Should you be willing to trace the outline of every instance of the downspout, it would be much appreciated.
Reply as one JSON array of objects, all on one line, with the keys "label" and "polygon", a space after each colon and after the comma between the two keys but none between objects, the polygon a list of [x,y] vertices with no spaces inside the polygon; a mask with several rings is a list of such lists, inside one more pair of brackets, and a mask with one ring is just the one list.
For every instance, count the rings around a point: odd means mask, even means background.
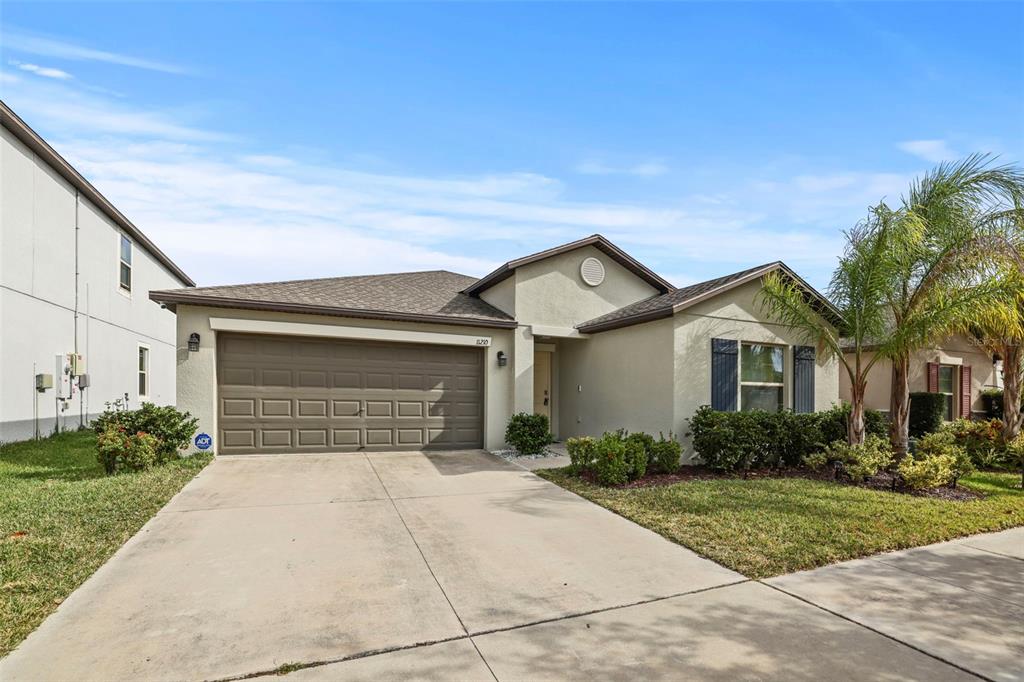
[{"label": "downspout", "polygon": [[[79,208],[80,202],[79,191],[76,187],[75,200],[75,278],[74,287],[75,291],[74,302],[74,338],[73,351],[77,357],[78,351],[78,328],[79,286],[79,279],[80,275],[79,266],[79,235],[80,231],[79,220]],[[84,408],[82,390],[79,389],[80,422],[79,427],[80,429],[84,427]],[[78,377],[72,377],[74,380]]]}]

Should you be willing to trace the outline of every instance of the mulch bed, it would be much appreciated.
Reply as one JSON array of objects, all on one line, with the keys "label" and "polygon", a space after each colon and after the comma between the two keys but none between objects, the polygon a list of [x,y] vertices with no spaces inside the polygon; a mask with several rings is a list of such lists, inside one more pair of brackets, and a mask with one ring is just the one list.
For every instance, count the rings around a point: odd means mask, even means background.
[{"label": "mulch bed", "polygon": [[[799,478],[831,482],[836,484],[854,486],[887,492],[934,498],[952,501],[971,501],[985,498],[984,494],[960,486],[953,488],[946,486],[922,490],[914,490],[893,484],[894,474],[883,472],[861,483],[855,483],[847,479],[835,479],[832,471],[826,469],[815,471],[806,468],[790,467],[778,469],[767,469],[751,470],[741,474],[719,471],[698,465],[681,467],[677,472],[670,474],[648,474],[640,478],[611,488],[626,489],[656,487],[697,480],[736,479],[753,480],[760,479]],[[584,472],[580,477],[598,486],[591,472]]]}]

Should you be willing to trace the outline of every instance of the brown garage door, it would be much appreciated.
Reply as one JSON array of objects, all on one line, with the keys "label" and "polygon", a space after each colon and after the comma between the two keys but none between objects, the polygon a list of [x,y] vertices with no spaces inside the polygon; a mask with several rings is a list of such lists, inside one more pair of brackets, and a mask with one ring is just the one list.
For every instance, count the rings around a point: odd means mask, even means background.
[{"label": "brown garage door", "polygon": [[481,351],[474,348],[220,333],[218,340],[218,369],[219,453],[229,454],[478,448],[482,445],[483,385]]}]

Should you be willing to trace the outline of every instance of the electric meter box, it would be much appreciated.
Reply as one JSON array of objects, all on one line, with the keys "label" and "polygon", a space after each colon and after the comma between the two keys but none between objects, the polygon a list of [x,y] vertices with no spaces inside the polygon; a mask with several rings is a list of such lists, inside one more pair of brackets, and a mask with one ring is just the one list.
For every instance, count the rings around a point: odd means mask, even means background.
[{"label": "electric meter box", "polygon": [[68,358],[72,376],[80,376],[86,373],[86,369],[85,356],[81,354],[72,353],[68,354]]},{"label": "electric meter box", "polygon": [[55,369],[54,386],[56,390],[56,397],[64,399],[72,397],[71,371],[71,367],[69,359],[71,354],[56,354]]}]

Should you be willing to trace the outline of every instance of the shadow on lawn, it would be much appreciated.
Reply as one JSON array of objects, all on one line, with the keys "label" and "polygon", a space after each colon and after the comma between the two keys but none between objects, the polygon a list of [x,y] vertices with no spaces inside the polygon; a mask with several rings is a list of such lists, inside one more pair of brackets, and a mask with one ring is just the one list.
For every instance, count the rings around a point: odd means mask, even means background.
[{"label": "shadow on lawn", "polygon": [[38,440],[22,441],[0,445],[0,479],[31,480],[79,481],[105,477],[105,472],[96,458],[95,435],[92,431],[76,431],[57,434]]}]

